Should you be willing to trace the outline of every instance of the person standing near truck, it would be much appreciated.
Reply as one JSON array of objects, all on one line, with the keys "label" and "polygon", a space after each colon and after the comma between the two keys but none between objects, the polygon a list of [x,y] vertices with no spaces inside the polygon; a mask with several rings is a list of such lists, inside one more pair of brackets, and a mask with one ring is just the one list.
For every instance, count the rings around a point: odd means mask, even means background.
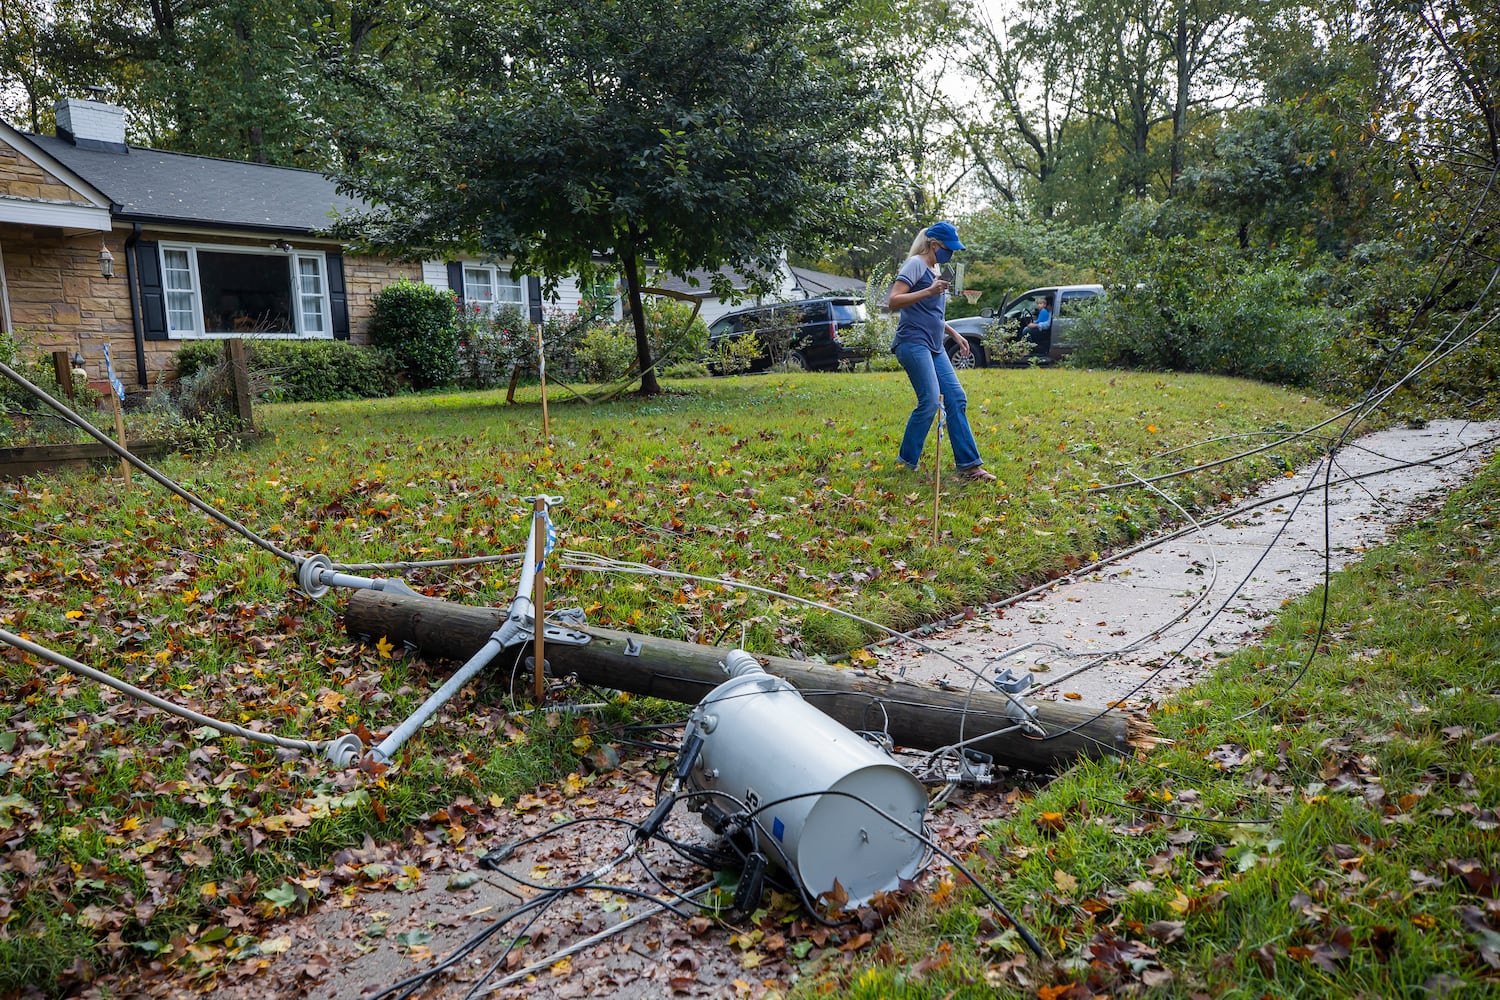
[{"label": "person standing near truck", "polygon": [[969,480],[992,482],[997,478],[985,469],[966,416],[967,397],[944,348],[944,337],[953,337],[961,357],[970,355],[969,342],[946,323],[944,317],[949,281],[935,273],[936,266],[949,262],[954,252],[964,248],[952,223],[943,220],[919,232],[913,242],[910,255],[893,282],[888,296],[887,309],[900,315],[891,348],[912,384],[917,403],[908,420],[898,455],[900,463],[915,471],[941,396],[956,467]]}]

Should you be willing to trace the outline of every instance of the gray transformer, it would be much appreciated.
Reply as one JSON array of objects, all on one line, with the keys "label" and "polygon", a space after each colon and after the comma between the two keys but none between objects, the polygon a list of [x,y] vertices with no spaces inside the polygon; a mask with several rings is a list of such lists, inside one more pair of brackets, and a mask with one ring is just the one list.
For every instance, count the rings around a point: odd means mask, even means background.
[{"label": "gray transformer", "polygon": [[811,706],[789,682],[766,673],[752,655],[736,649],[724,665],[731,678],[714,689],[695,707],[688,724],[704,741],[687,783],[695,790],[723,793],[716,805],[729,814],[748,808],[757,825],[761,849],[771,861],[793,872],[813,899],[839,885],[848,896],[846,907],[854,907],[916,875],[926,854],[921,838],[928,799],[924,786],[885,752]]}]

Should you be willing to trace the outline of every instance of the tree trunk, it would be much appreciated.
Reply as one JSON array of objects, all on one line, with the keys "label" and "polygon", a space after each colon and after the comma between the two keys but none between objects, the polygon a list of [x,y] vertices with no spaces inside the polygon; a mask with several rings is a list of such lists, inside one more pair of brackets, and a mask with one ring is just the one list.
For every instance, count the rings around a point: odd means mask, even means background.
[{"label": "tree trunk", "polygon": [[[769,672],[786,679],[813,705],[852,730],[886,730],[898,746],[931,750],[1014,726],[1006,714],[1008,700],[996,693],[939,690],[864,672],[774,657],[758,657]],[[583,646],[548,643],[544,652],[553,676],[575,676],[581,682],[694,705],[726,678],[719,665],[728,650],[586,626],[590,641]],[[355,590],[345,609],[345,629],[351,637],[370,643],[382,638],[399,646],[408,642],[428,657],[463,661],[479,648],[502,622],[506,611],[376,591]],[[1035,772],[1052,772],[1082,758],[1132,753],[1127,718],[1118,712],[1099,713],[1086,707],[1043,702],[1036,705],[1038,721],[1053,738],[1035,739],[1013,732],[990,736],[969,745],[1009,766]],[[510,662],[503,652],[496,662]]]},{"label": "tree trunk", "polygon": [[661,392],[654,367],[642,303],[641,283],[636,252],[638,234],[633,223],[628,223],[625,237],[625,247],[618,252],[627,283],[627,295],[636,336],[636,342],[641,383],[639,393],[643,396],[654,396]]}]

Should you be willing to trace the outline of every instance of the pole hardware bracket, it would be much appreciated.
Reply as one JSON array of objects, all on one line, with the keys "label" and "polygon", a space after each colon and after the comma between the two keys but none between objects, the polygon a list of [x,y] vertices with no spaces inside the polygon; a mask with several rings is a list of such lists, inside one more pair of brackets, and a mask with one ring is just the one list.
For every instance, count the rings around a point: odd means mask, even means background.
[{"label": "pole hardware bracket", "polygon": [[396,593],[405,596],[422,597],[398,578],[369,578],[336,572],[330,559],[326,554],[318,553],[302,559],[296,570],[298,585],[309,598],[319,599],[326,595],[332,587],[340,587]]}]

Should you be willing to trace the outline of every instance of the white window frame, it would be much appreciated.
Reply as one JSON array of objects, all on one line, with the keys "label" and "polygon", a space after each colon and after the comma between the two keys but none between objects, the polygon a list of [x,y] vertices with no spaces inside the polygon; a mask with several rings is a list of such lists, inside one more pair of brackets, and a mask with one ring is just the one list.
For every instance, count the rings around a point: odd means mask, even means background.
[{"label": "white window frame", "polygon": [[[282,333],[257,333],[249,335],[259,339],[333,339],[332,305],[329,284],[327,252],[299,249],[289,253],[278,249],[249,246],[202,243],[161,242],[158,246],[158,260],[162,281],[162,292],[169,339],[226,339],[248,336],[241,331],[203,331],[202,285],[198,267],[199,250],[249,255],[284,257],[287,262],[288,293],[292,308],[295,331]],[[186,252],[188,259],[191,289],[176,291],[189,291],[193,299],[194,329],[174,328],[169,297],[172,291],[167,285],[166,254],[171,251]],[[310,296],[303,293],[301,267],[303,260],[316,263],[321,287],[318,294]],[[322,330],[308,331],[308,299],[317,299]]]},{"label": "white window frame", "polygon": [[[506,306],[515,306],[525,314],[528,307],[525,278],[513,276],[510,267],[474,262],[463,262],[462,267],[463,287],[460,291],[465,304],[477,306],[485,313],[493,313]],[[480,298],[471,294],[470,271],[482,273],[489,283],[489,298]],[[502,291],[514,293],[502,296]]]}]

